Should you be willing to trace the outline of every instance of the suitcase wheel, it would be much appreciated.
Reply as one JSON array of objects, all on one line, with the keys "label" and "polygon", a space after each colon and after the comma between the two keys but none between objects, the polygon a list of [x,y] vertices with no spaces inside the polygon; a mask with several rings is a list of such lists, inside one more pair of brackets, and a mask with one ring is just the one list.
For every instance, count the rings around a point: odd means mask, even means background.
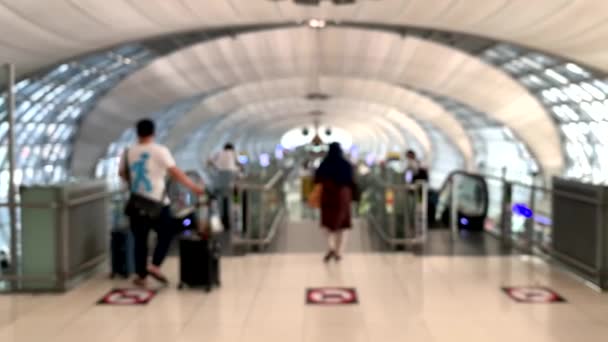
[{"label": "suitcase wheel", "polygon": [[211,286],[206,286],[205,288],[204,286],[204,291],[207,293],[211,292]]},{"label": "suitcase wheel", "polygon": [[186,286],[182,283],[179,283],[178,286],[178,290],[183,290],[185,287]]}]

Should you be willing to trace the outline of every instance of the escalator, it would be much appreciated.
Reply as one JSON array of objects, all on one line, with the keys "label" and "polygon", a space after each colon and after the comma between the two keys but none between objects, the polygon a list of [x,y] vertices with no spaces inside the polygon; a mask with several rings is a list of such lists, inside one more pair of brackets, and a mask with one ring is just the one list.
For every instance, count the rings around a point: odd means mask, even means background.
[{"label": "escalator", "polygon": [[[482,231],[488,211],[489,201],[488,186],[484,177],[462,171],[451,172],[438,192],[437,205],[435,211],[435,220],[445,227],[453,226],[452,220],[456,219],[455,225],[461,230]],[[454,204],[457,206],[456,212],[451,211]],[[455,197],[452,195],[455,187]]]}]

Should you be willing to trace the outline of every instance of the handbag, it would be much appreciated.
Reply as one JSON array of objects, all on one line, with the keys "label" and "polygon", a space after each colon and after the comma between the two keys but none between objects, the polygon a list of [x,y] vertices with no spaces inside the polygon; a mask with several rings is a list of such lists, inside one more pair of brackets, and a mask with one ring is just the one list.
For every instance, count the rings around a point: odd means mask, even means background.
[{"label": "handbag", "polygon": [[[130,195],[125,206],[125,215],[129,217],[139,216],[140,217],[146,217],[154,220],[159,218],[164,207],[164,202],[155,200],[133,192],[130,188]],[[128,161],[128,150],[126,150],[124,154],[125,166],[126,168],[125,173],[127,183],[131,189],[131,174]],[[166,193],[166,186],[165,191]]]},{"label": "handbag", "polygon": [[321,207],[322,186],[323,185],[319,183],[317,184],[316,184],[311,192],[308,197],[308,205],[313,208],[318,209]]}]

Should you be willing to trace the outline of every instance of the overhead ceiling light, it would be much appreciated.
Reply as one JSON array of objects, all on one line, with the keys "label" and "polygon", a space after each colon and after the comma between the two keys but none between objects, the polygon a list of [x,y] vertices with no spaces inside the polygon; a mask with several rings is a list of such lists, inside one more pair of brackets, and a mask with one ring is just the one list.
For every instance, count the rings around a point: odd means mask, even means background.
[{"label": "overhead ceiling light", "polygon": [[315,110],[310,112],[310,115],[315,116],[321,116],[325,113],[323,111],[319,110]]},{"label": "overhead ceiling light", "polygon": [[[349,5],[353,4],[357,1],[355,0],[293,0],[294,3],[298,5],[307,6],[318,6],[323,2],[330,2],[334,4],[335,5]],[[268,1],[277,2],[281,2],[286,0],[270,0]]]},{"label": "overhead ceiling light", "polygon": [[306,97],[309,100],[328,100],[330,96],[327,94],[319,92],[314,92],[307,94]]},{"label": "overhead ceiling light", "polygon": [[321,29],[325,27],[326,27],[327,24],[325,20],[321,19],[310,19],[308,22],[309,27],[316,29]]}]

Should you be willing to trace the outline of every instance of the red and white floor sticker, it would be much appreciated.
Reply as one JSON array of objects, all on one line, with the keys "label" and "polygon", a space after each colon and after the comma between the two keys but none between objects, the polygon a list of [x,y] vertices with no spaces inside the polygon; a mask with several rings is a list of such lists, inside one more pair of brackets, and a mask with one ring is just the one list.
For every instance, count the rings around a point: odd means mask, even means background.
[{"label": "red and white floor sticker", "polygon": [[315,305],[344,305],[357,304],[358,302],[357,291],[353,288],[335,288],[327,287],[325,288],[311,288],[307,290],[307,303]]},{"label": "red and white floor sticker", "polygon": [[99,300],[98,304],[113,305],[145,305],[156,295],[156,291],[145,289],[134,288],[132,289],[113,289],[101,299]]},{"label": "red and white floor sticker", "polygon": [[514,300],[521,303],[556,303],[565,302],[565,299],[559,295],[555,292],[545,287],[540,287],[532,286],[530,287],[504,287],[503,290],[506,294]]}]

